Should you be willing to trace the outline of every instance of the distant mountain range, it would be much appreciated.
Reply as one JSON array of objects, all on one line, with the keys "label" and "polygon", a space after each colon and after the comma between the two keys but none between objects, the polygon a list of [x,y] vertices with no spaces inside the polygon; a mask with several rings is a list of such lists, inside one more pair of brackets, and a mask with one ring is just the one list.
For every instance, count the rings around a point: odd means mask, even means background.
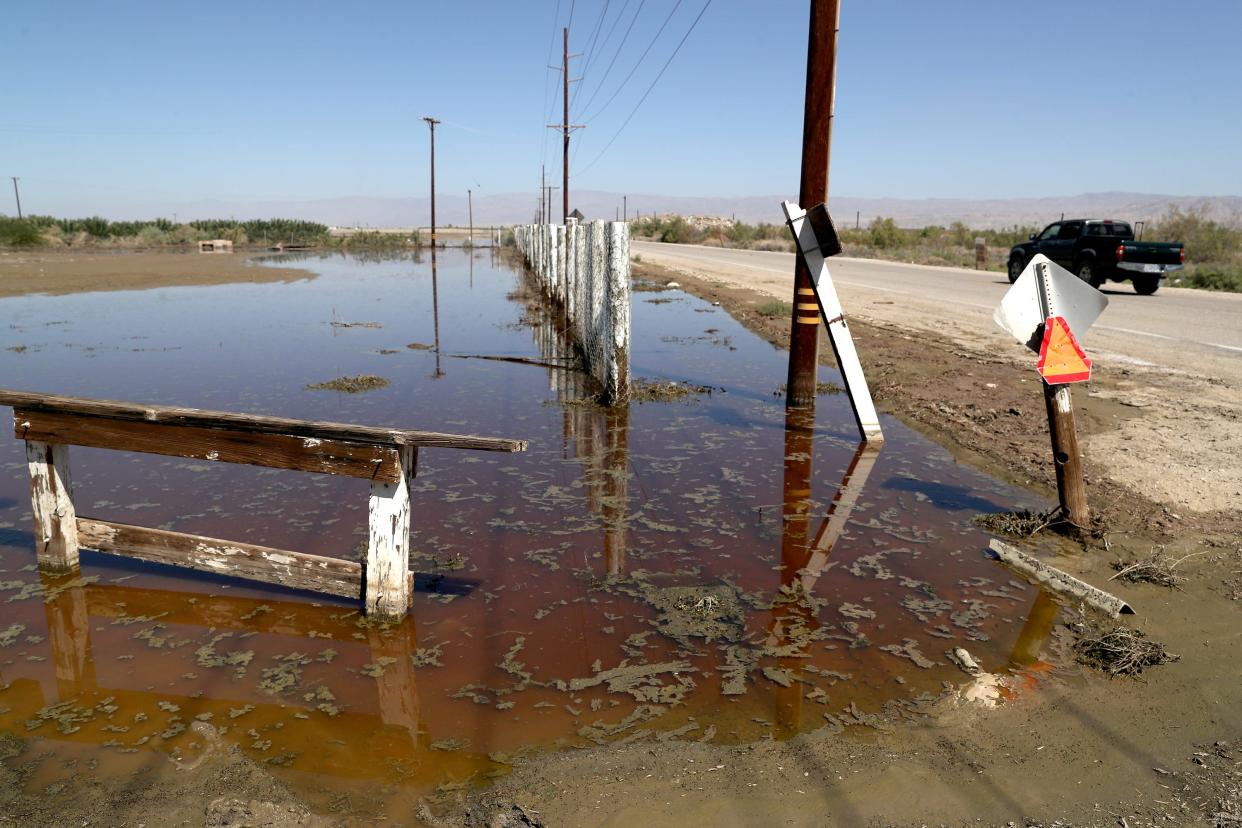
[{"label": "distant mountain range", "polygon": [[[1113,192],[1056,197],[998,199],[922,199],[833,197],[829,207],[838,225],[866,224],[877,216],[892,217],[900,226],[948,225],[958,220],[973,228],[998,228],[1016,225],[1041,225],[1065,216],[1115,218],[1134,221],[1157,219],[1173,207],[1204,210],[1213,218],[1232,221],[1242,220],[1242,196],[1205,197]],[[428,198],[380,198],[355,196],[305,201],[202,201],[161,205],[155,213],[120,209],[108,217],[136,219],[177,214],[182,221],[204,218],[289,218],[311,220],[335,226],[406,227],[430,223]],[[674,213],[684,215],[732,217],[749,223],[783,221],[779,205],[783,196],[711,197],[632,194],[628,194],[628,214]],[[472,203],[475,227],[531,222],[536,210],[535,194],[478,195]],[[571,209],[578,208],[588,219],[613,219],[622,210],[622,194],[596,191],[572,191]],[[437,222],[462,226],[467,223],[467,198],[441,193],[437,201]],[[554,217],[559,217],[560,201],[554,207]]]}]

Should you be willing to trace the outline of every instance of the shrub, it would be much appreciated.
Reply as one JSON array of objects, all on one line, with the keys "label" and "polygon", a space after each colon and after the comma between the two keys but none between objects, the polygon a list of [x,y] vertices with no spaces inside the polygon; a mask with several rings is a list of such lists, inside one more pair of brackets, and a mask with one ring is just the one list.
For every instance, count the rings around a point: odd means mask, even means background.
[{"label": "shrub", "polygon": [[0,244],[16,247],[28,247],[39,246],[44,243],[42,232],[35,222],[28,220],[19,220],[14,218],[0,217]]},{"label": "shrub", "polygon": [[893,219],[876,217],[868,227],[868,238],[871,246],[881,249],[889,249],[897,246],[899,242],[899,231]]}]

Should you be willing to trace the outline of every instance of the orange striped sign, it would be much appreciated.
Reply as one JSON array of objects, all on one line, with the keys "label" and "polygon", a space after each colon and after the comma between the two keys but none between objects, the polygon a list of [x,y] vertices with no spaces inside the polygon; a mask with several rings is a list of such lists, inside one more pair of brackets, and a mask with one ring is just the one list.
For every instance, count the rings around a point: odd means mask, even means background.
[{"label": "orange striped sign", "polygon": [[1037,369],[1046,382],[1051,385],[1088,381],[1091,375],[1091,363],[1079,345],[1064,318],[1060,316],[1052,316],[1045,321],[1043,338],[1039,354]]}]

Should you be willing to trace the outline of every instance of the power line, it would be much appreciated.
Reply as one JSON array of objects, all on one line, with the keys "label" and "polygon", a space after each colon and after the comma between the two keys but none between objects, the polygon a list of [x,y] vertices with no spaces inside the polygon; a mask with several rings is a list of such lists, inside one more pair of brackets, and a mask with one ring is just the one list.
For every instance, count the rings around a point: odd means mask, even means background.
[{"label": "power line", "polygon": [[611,97],[589,118],[580,119],[587,124],[608,107],[633,76],[662,34],[683,1],[678,0],[654,37],[625,78],[613,93]]},{"label": "power line", "polygon": [[675,49],[638,102],[617,131],[597,156],[584,168],[578,171],[575,175],[580,175],[588,170],[598,162],[620,135],[659,81],[666,70],[676,56],[711,4],[712,0],[706,0],[705,4]]},{"label": "power line", "polygon": [[[545,102],[541,112],[546,111],[545,117],[541,118],[541,123],[546,123],[552,112],[549,104],[551,85],[550,81],[551,75],[550,69],[545,69]],[[545,64],[550,64],[555,43],[555,32],[559,18],[559,12],[561,0],[557,0],[554,16],[552,33],[550,37],[548,54]],[[541,162],[546,161],[547,137],[546,130],[541,130],[543,137],[541,145]]]},{"label": "power line", "polygon": [[[593,58],[595,49],[603,23],[606,18],[607,13],[611,0],[605,0],[595,26],[593,34],[591,38],[590,44],[586,50],[585,54],[589,56],[585,62],[581,78],[585,78],[587,72],[589,68],[590,63]],[[581,83],[575,90],[574,97],[575,102]]]},{"label": "power line", "polygon": [[618,25],[628,10],[634,0],[627,0],[614,19],[608,31],[603,40],[599,45],[599,50],[591,52],[584,66],[584,75],[593,66],[598,55],[605,48],[612,39]]},{"label": "power line", "polygon": [[582,111],[588,109],[595,99],[609,76],[635,24],[641,13],[646,0],[641,0],[638,7],[625,32],[604,73],[594,91],[582,108]]}]

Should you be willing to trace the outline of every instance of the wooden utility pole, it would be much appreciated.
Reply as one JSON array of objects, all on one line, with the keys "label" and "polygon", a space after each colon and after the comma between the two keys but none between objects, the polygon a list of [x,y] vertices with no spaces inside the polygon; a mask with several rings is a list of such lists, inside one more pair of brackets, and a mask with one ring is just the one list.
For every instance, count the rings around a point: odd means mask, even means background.
[{"label": "wooden utility pole", "polygon": [[427,122],[430,128],[431,141],[430,146],[430,191],[431,243],[433,254],[436,244],[436,226],[435,169],[435,141],[434,134],[435,126],[441,121],[431,117],[424,117],[423,120]]},{"label": "wooden utility pole", "polygon": [[17,216],[19,220],[23,219],[18,186],[19,177],[12,177],[15,196],[17,212]]},{"label": "wooden utility pole", "polygon": [[569,131],[569,101],[568,94],[569,90],[568,47],[568,30],[566,26],[563,30],[563,64],[562,68],[563,82],[563,181],[562,185],[563,203],[563,212],[562,223],[567,224],[569,209]]},{"label": "wooden utility pole", "polygon": [[628,196],[623,195],[623,220],[628,222]]},{"label": "wooden utility pole", "polygon": [[473,229],[472,206],[472,190],[468,188],[468,237],[470,246],[473,247]]},{"label": "wooden utility pole", "polygon": [[[562,201],[562,223],[567,224],[569,213],[569,152],[570,134],[573,130],[583,128],[583,125],[572,125],[569,121],[569,99],[568,95],[570,81],[568,60],[572,57],[577,57],[581,55],[571,55],[568,51],[568,29],[566,26],[563,30],[563,61],[561,67],[549,66],[550,69],[560,69],[563,77],[563,119],[561,123],[548,125],[548,127],[562,132],[563,144]],[[548,214],[551,223],[551,210],[549,205]]]},{"label": "wooden utility pole", "polygon": [[555,185],[548,185],[544,188],[546,193],[544,201],[546,211],[544,218],[544,222],[548,224],[552,224],[552,191],[561,188]]},{"label": "wooden utility pole", "polygon": [[[830,149],[835,90],[835,55],[839,22],[839,0],[811,0],[810,7],[802,160],[799,203],[805,211],[828,199]],[[786,403],[788,407],[813,407],[815,402],[820,317],[810,272],[800,255],[796,260]]]},{"label": "wooden utility pole", "polygon": [[545,214],[545,200],[547,192],[546,187],[546,178],[545,165],[541,165],[541,178],[539,202],[539,213],[535,223],[541,223]]}]

